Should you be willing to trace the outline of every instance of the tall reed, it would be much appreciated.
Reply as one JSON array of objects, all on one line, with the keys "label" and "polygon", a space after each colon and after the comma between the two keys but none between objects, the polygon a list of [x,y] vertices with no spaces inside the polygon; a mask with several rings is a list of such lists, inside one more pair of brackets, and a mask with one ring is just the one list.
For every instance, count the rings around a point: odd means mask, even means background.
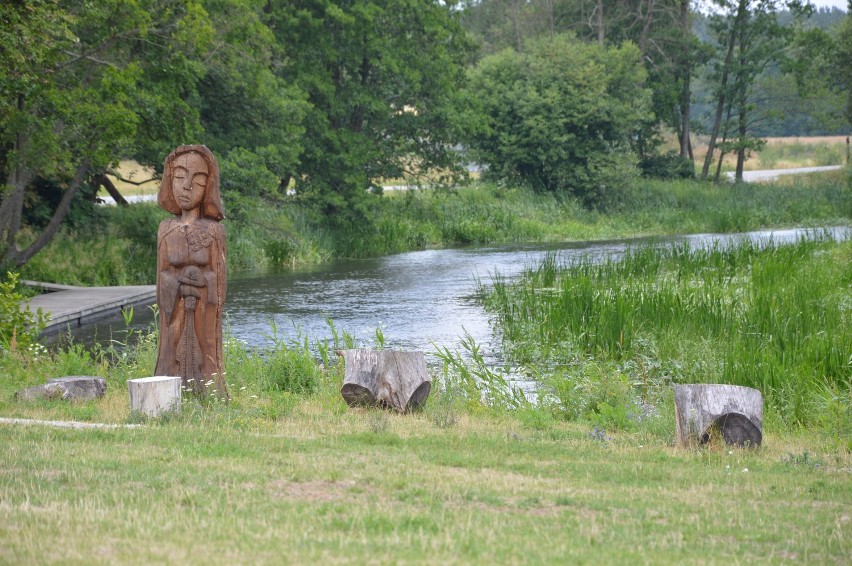
[{"label": "tall reed", "polygon": [[613,360],[636,381],[717,382],[744,385],[762,389],[785,422],[814,423],[828,398],[849,399],[852,374],[852,243],[818,238],[783,246],[743,242],[730,248],[691,249],[686,245],[638,248],[619,259],[611,258],[599,263],[587,258],[571,266],[552,254],[512,282],[496,276],[491,285],[480,286],[480,297],[494,314],[508,355],[519,364],[552,368],[574,364],[579,359]]}]

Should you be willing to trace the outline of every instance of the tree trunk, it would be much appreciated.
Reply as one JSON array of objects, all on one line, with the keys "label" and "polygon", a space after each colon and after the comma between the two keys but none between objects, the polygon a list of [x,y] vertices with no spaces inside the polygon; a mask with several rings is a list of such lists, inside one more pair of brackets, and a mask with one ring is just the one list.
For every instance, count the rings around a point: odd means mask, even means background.
[{"label": "tree trunk", "polygon": [[680,70],[681,78],[680,108],[681,112],[680,156],[692,160],[692,155],[690,143],[691,95],[691,56],[689,48],[691,33],[688,8],[690,0],[680,0],[680,24],[683,37],[682,54],[681,52],[682,62]]},{"label": "tree trunk", "polygon": [[181,376],[156,376],[145,378],[127,380],[129,392],[131,411],[143,414],[150,417],[156,417],[166,412],[179,412],[181,401]]},{"label": "tree trunk", "polygon": [[420,352],[405,352],[362,350],[344,350],[337,353],[345,359],[345,375],[341,393],[343,397],[350,406],[375,406],[393,409],[401,413],[424,407],[431,389],[431,381],[429,377],[424,354]]},{"label": "tree trunk", "polygon": [[604,47],[605,41],[604,17],[603,4],[603,0],[597,0],[596,8],[597,22],[597,34],[598,42],[601,47]]},{"label": "tree trunk", "polygon": [[726,56],[723,65],[716,110],[715,117],[707,152],[702,170],[701,178],[706,179],[708,175],[711,163],[712,163],[716,140],[719,132],[726,99],[728,78],[735,48],[738,31],[742,20],[746,14],[747,0],[739,0],[737,14],[729,32],[728,42]]},{"label": "tree trunk", "polygon": [[[721,145],[724,147],[728,139],[728,130],[730,122],[732,107],[729,105],[727,114],[725,119]],[[714,183],[719,183],[721,179],[721,170],[726,152],[722,149],[720,152],[718,161],[714,178]]]},{"label": "tree trunk", "polygon": [[511,10],[513,27],[514,41],[516,52],[521,53],[523,50],[523,41],[521,27],[519,7],[519,0],[513,0],[511,4]]},{"label": "tree trunk", "polygon": [[70,208],[71,202],[88,174],[90,165],[87,158],[78,167],[75,175],[48,224],[37,239],[23,251],[19,251],[13,247],[10,259],[15,266],[20,266],[27,262],[30,258],[43,248],[53,237],[59,229],[63,220]]},{"label": "tree trunk", "polygon": [[118,190],[110,178],[103,172],[97,174],[92,178],[96,186],[103,186],[116,203],[117,205],[124,206],[128,206],[128,202]]},{"label": "tree trunk", "polygon": [[640,1],[639,6],[639,18],[642,19],[642,27],[639,38],[639,48],[643,59],[643,61],[647,53],[648,39],[651,27],[653,23],[653,19],[655,7],[655,0],[647,0],[646,12],[643,16],[641,13],[643,1]]},{"label": "tree trunk", "polygon": [[727,444],[748,447],[760,446],[762,439],[763,396],[758,390],[740,386],[713,384],[675,385],[676,445],[685,446],[696,444],[707,444],[715,440],[717,430]]},{"label": "tree trunk", "polygon": [[[19,131],[15,137],[13,148],[17,162],[15,164],[7,163],[9,170],[6,182],[7,187],[0,208],[0,238],[4,242],[2,264],[13,263],[12,256],[16,253],[15,238],[20,229],[25,189],[33,177],[33,172],[28,168],[23,166],[23,159],[22,154],[25,150],[29,140],[23,132]],[[23,113],[25,109],[24,97],[20,94],[17,101],[18,111]]]}]

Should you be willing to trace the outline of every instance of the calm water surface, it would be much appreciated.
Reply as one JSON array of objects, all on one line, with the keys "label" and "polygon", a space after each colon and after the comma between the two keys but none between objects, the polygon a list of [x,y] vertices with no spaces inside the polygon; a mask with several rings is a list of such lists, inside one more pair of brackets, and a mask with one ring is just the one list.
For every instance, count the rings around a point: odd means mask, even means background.
[{"label": "calm water surface", "polygon": [[[271,346],[273,327],[280,337],[308,336],[313,341],[332,337],[326,319],[333,319],[336,328],[354,335],[360,347],[374,346],[376,328],[381,327],[387,348],[435,352],[435,346],[455,348],[467,332],[482,346],[487,360],[499,362],[499,339],[490,327],[488,315],[475,299],[477,280],[488,283],[495,272],[505,277],[517,276],[525,267],[535,264],[548,253],[556,253],[565,262],[588,256],[595,258],[617,257],[630,248],[651,242],[658,245],[688,242],[692,247],[723,246],[745,239],[760,242],[790,243],[813,232],[797,229],[726,235],[705,234],[654,239],[554,244],[510,245],[417,251],[373,259],[341,260],[315,267],[258,274],[239,274],[230,278],[225,313],[230,334],[254,346]],[[75,336],[87,342],[104,340],[125,326],[120,319],[82,328]],[[844,227],[826,230],[835,238],[850,238],[852,229]],[[138,313],[133,325],[144,328],[152,318]]]}]

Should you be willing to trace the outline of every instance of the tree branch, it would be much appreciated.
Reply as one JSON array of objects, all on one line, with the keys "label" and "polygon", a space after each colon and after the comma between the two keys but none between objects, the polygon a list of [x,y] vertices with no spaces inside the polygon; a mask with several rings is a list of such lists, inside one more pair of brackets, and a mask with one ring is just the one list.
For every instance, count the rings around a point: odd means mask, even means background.
[{"label": "tree branch", "polygon": [[93,176],[93,181],[97,187],[103,186],[116,203],[117,205],[124,206],[128,206],[128,203],[115,186],[111,179],[105,173],[98,173]]},{"label": "tree branch", "polygon": [[17,266],[21,266],[44,247],[53,237],[59,229],[70,208],[71,202],[88,174],[91,163],[86,157],[78,167],[74,177],[47,226],[45,228],[35,242],[22,251],[14,253],[10,259]]}]

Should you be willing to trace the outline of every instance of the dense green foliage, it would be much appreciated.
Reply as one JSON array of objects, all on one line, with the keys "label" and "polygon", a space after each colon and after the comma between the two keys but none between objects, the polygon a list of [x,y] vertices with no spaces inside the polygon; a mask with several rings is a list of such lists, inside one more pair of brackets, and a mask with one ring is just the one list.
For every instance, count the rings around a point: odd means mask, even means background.
[{"label": "dense green foliage", "polygon": [[468,143],[474,159],[487,165],[486,175],[516,180],[537,188],[574,195],[589,206],[602,208],[618,202],[627,188],[637,178],[636,159],[631,142],[648,116],[650,94],[644,87],[644,71],[636,48],[628,44],[618,48],[605,48],[581,42],[568,35],[531,43],[523,54],[507,50],[484,59],[471,74],[470,96],[480,102],[485,122],[482,133],[475,134]]},{"label": "dense green foliage", "polygon": [[[551,386],[550,395],[561,413],[577,416],[576,392],[592,367],[604,366],[606,379],[592,379],[599,389],[621,377],[622,390],[630,383],[642,388],[667,386],[673,383],[729,383],[755,387],[767,396],[771,409],[787,424],[824,424],[842,434],[850,434],[852,325],[848,304],[852,273],[852,244],[817,239],[786,245],[740,243],[729,248],[691,249],[687,246],[637,248],[620,257],[599,262],[589,259],[568,266],[552,256],[530,270],[516,283],[497,278],[480,292],[487,307],[494,311],[507,356]],[[625,413],[633,408],[622,402],[620,410]]]},{"label": "dense green foliage", "polygon": [[[623,207],[638,163],[645,176],[677,178],[691,176],[693,85],[703,76],[702,88],[717,95],[711,145],[742,158],[761,142],[754,137],[767,117],[764,94],[795,86],[815,94],[809,106],[834,117],[848,96],[848,17],[837,29],[809,30],[806,20],[777,17],[782,2],[721,1],[714,14],[698,16],[690,0],[604,2],[557,1],[446,3],[433,0],[309,0],[290,2],[255,0],[158,0],[87,2],[7,1],[0,24],[0,174],[5,180],[0,196],[0,262],[20,267],[41,250],[61,229],[84,230],[79,210],[91,209],[98,186],[113,190],[107,173],[118,174],[117,163],[130,158],[157,171],[164,156],[179,143],[206,143],[221,160],[222,188],[239,231],[258,232],[245,214],[260,199],[273,208],[299,201],[299,215],[312,231],[363,231],[381,205],[378,186],[406,181],[436,186],[462,179],[461,158],[467,153],[487,164],[489,175],[578,198],[585,207]],[[276,257],[308,253],[292,234],[305,226],[284,222],[268,247]],[[664,154],[661,149],[662,134],[676,134],[679,150]],[[774,64],[782,52],[786,65]]]},{"label": "dense green foliage", "polygon": [[133,159],[158,171],[165,155],[180,143],[205,143],[220,157],[223,192],[275,200],[293,186],[316,213],[314,221],[336,216],[355,223],[363,214],[366,189],[386,178],[435,170],[447,176],[458,172],[452,147],[464,105],[457,93],[468,43],[450,6],[432,1],[287,4],[257,0],[143,0],[126,6],[124,2],[9,2],[0,19],[0,101],[0,173],[6,181],[0,196],[0,262],[21,266],[52,239],[75,202],[92,201],[92,194],[121,159]]},{"label": "dense green foliage", "polygon": [[287,82],[304,90],[309,102],[299,166],[294,172],[296,193],[332,222],[361,223],[369,187],[380,186],[385,179],[402,178],[437,172],[454,177],[457,159],[450,146],[458,140],[459,115],[464,113],[465,102],[457,93],[462,82],[468,43],[452,4],[426,0],[302,0],[271,5],[265,16],[279,46],[287,52],[288,64],[275,71]]},{"label": "dense green foliage", "polygon": [[[631,188],[620,208],[604,213],[588,210],[577,201],[552,193],[541,193],[495,183],[483,183],[452,191],[410,191],[386,194],[374,200],[360,223],[332,226],[317,225],[312,208],[297,201],[286,201],[275,207],[260,199],[226,197],[226,206],[234,218],[224,222],[228,237],[228,267],[234,271],[289,267],[294,264],[316,263],[338,257],[370,257],[432,247],[506,242],[573,241],[665,234],[708,232],[733,232],[784,226],[813,226],[848,222],[852,214],[852,201],[841,174],[800,178],[784,185],[714,185],[688,181],[660,181],[641,179]],[[156,226],[167,214],[151,203],[122,208],[98,208],[86,223],[63,230],[54,242],[25,266],[21,273],[29,279],[88,285],[144,284],[154,282]]]},{"label": "dense green foliage", "polygon": [[0,280],[0,355],[4,355],[9,352],[20,348],[25,350],[37,341],[39,336],[45,325],[46,317],[40,309],[35,313],[25,304],[26,300],[21,292],[17,289],[19,276],[15,273],[7,272],[5,280]]},{"label": "dense green foliage", "polygon": [[[159,0],[146,0],[130,4],[112,1],[92,3],[40,1],[30,2],[15,1],[4,4],[0,35],[4,48],[0,54],[0,168],[5,184],[0,205],[0,262],[20,266],[42,248],[58,229],[71,204],[93,173],[102,172],[121,156],[155,154],[161,160],[165,149],[199,133],[198,114],[188,94],[203,72],[200,62],[212,35],[204,11],[197,3],[180,6]],[[48,223],[30,237],[21,237],[22,219],[35,183],[39,183],[62,195]]]}]

